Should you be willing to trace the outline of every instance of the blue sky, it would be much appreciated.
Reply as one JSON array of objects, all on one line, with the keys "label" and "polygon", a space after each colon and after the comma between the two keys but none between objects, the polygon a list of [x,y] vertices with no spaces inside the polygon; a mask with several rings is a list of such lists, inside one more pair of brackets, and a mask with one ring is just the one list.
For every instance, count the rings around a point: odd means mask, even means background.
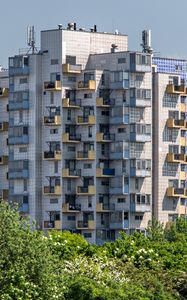
[{"label": "blue sky", "polygon": [[25,0],[9,1],[2,0],[0,9],[1,13],[0,18],[0,34],[1,38],[0,47],[0,65],[7,66],[7,60],[8,56],[17,54],[20,48],[26,48],[26,31],[27,25],[34,25],[35,27],[37,42],[37,46],[39,46],[40,34],[40,30],[56,28],[57,24],[61,23],[65,26],[69,22],[73,21],[77,23],[77,27],[83,27],[88,29],[97,23],[98,31],[114,32],[116,28],[121,32],[129,35],[129,50],[140,50],[141,36],[142,29],[152,29],[152,45],[155,51],[160,53],[163,56],[172,57],[187,58],[187,43],[186,39],[187,19],[186,15],[187,7],[187,0],[158,0],[154,1],[150,0],[79,0],[33,0],[29,1]]}]

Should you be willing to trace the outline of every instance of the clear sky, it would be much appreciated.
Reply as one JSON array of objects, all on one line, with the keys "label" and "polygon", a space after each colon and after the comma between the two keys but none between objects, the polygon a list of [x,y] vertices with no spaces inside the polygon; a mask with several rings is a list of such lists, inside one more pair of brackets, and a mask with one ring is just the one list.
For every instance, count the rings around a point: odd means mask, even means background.
[{"label": "clear sky", "polygon": [[77,22],[77,27],[83,27],[87,29],[96,24],[99,31],[114,32],[117,28],[121,33],[128,34],[129,38],[129,50],[140,50],[141,36],[142,29],[152,29],[152,45],[155,51],[160,53],[163,56],[172,57],[187,58],[187,39],[186,35],[187,27],[187,0],[116,0],[22,0],[1,0],[0,11],[0,65],[7,66],[7,60],[8,56],[17,54],[20,48],[26,48],[26,33],[27,25],[35,25],[37,44],[39,47],[40,37],[40,30],[57,28],[57,24],[62,23],[65,27],[68,22]]}]

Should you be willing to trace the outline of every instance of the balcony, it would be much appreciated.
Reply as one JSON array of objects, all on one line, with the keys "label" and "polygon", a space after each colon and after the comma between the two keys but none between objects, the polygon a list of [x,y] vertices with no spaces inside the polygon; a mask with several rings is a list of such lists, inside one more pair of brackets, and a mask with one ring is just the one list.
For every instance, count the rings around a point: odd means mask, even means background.
[{"label": "balcony", "polygon": [[187,198],[187,189],[183,188],[179,188],[169,187],[167,189],[166,195],[167,193],[167,197],[175,197],[179,198],[179,197],[183,198]]},{"label": "balcony", "polygon": [[44,186],[43,194],[47,196],[60,196],[61,194],[61,186]]},{"label": "balcony", "polygon": [[68,98],[64,98],[62,99],[63,103],[63,108],[68,108],[72,109],[70,108],[74,109],[72,108],[76,109],[80,109],[81,105],[81,103],[80,99],[74,100],[72,100]]},{"label": "balcony", "polygon": [[8,163],[8,156],[0,156],[0,165],[7,165]]},{"label": "balcony", "polygon": [[62,85],[60,80],[57,80],[53,82],[50,81],[44,82],[44,90],[47,91],[61,91],[62,89]]},{"label": "balcony", "polygon": [[167,123],[166,123],[168,128],[172,128],[181,129],[184,127],[186,128],[186,121],[182,119],[178,119],[177,121],[177,119],[169,118],[168,120],[167,118]]},{"label": "balcony", "polygon": [[118,149],[118,152],[110,152],[110,153],[109,155],[111,160],[117,160],[128,159],[130,157],[129,152],[129,150],[127,149],[126,149],[119,151]]},{"label": "balcony", "polygon": [[24,100],[9,101],[9,109],[10,111],[21,110],[28,110],[29,108],[29,99],[22,99]]},{"label": "balcony", "polygon": [[96,171],[96,177],[114,177],[115,175],[115,169],[107,168],[97,168]]},{"label": "balcony", "polygon": [[183,154],[180,154],[168,153],[166,159],[167,162],[174,163],[183,163],[183,164],[187,163],[187,155]]},{"label": "balcony", "polygon": [[80,134],[76,134],[64,133],[62,137],[63,144],[64,143],[79,143],[81,140],[81,136]]},{"label": "balcony", "polygon": [[79,64],[74,65],[67,63],[62,65],[63,67],[63,73],[72,74],[80,74],[81,72],[82,65],[77,65]]},{"label": "balcony", "polygon": [[149,204],[131,203],[130,206],[130,211],[133,213],[137,213],[135,212],[139,213],[139,212],[143,213],[147,212],[151,212],[151,205]]},{"label": "balcony", "polygon": [[59,219],[58,221],[44,221],[43,228],[46,229],[52,229],[61,230],[62,228],[62,223]]},{"label": "balcony", "polygon": [[110,82],[110,88],[113,89],[128,89],[129,87],[129,80],[127,79],[125,79],[120,81],[114,82]]},{"label": "balcony", "polygon": [[149,169],[138,169],[135,167],[131,167],[130,170],[130,177],[142,177],[142,178],[146,177],[150,177],[151,175],[151,170]]},{"label": "balcony", "polygon": [[187,215],[187,206],[185,205],[180,205],[179,208],[179,214],[182,215]]},{"label": "balcony", "polygon": [[113,222],[110,223],[110,229],[119,229],[117,230],[122,229],[128,229],[129,227],[129,222],[128,220],[124,220],[124,222],[122,219],[121,221],[117,221]]},{"label": "balcony", "polygon": [[1,189],[0,192],[0,199],[7,200],[8,200],[9,192],[9,190],[7,189]]},{"label": "balcony", "polygon": [[111,142],[115,140],[115,134],[106,133],[108,134],[98,132],[97,134],[96,132],[96,141],[99,142],[103,142],[101,143],[106,142]]},{"label": "balcony", "polygon": [[68,168],[64,168],[62,171],[62,177],[65,178],[79,178],[81,175],[81,169],[73,169],[73,170]]},{"label": "balcony", "polygon": [[80,230],[83,229],[81,230],[87,229],[94,230],[96,227],[95,221],[93,220],[90,220],[86,221],[77,221],[76,224],[76,228]]},{"label": "balcony", "polygon": [[129,115],[127,115],[123,114],[123,107],[120,116],[118,113],[118,116],[114,116],[110,117],[110,124],[117,124],[115,125],[120,124],[118,125],[125,124],[129,124]]},{"label": "balcony", "polygon": [[9,123],[7,122],[3,122],[1,123],[0,124],[0,132],[7,131],[8,131]]},{"label": "balcony", "polygon": [[96,190],[95,186],[91,185],[85,187],[83,186],[78,186],[76,190],[76,194],[79,195],[89,195],[87,196],[91,195],[95,195],[96,191]]},{"label": "balcony", "polygon": [[30,71],[28,66],[23,64],[22,67],[10,67],[9,65],[9,76],[16,76],[29,75],[29,73]]},{"label": "balcony", "polygon": [[95,125],[96,122],[95,117],[94,115],[91,115],[87,116],[77,116],[76,123],[78,125]]},{"label": "balcony", "polygon": [[76,154],[76,159],[79,160],[95,160],[96,155],[94,150],[91,150],[87,151],[77,151]]},{"label": "balcony", "polygon": [[108,99],[106,100],[105,98],[105,100],[102,98],[97,97],[96,100],[96,106],[98,107],[102,107],[100,108],[104,107],[102,108],[107,107],[105,108],[113,106],[115,103],[114,99]]},{"label": "balcony", "polygon": [[129,186],[127,185],[122,186],[110,187],[109,193],[113,195],[118,195],[129,194]]},{"label": "balcony", "polygon": [[87,82],[81,81],[78,82],[77,87],[78,90],[95,90],[96,88],[96,81],[94,80],[88,80]]},{"label": "balcony", "polygon": [[73,205],[68,203],[64,203],[63,205],[62,203],[62,212],[65,213],[80,213],[81,209],[81,205],[79,204],[77,204]]},{"label": "balcony", "polygon": [[48,116],[45,116],[44,119],[44,125],[49,126],[57,126],[61,125],[61,117],[60,115],[56,115],[52,117]]},{"label": "balcony", "polygon": [[185,85],[174,85],[173,83],[169,83],[166,87],[166,93],[170,94],[174,94],[178,95],[182,94],[186,94],[186,89]]},{"label": "balcony", "polygon": [[115,210],[115,206],[113,203],[113,205],[101,203],[96,203],[96,212],[98,213],[109,212]]},{"label": "balcony", "polygon": [[180,137],[180,146],[186,146],[186,137]]},{"label": "balcony", "polygon": [[9,179],[28,179],[29,177],[29,170],[27,169],[9,169],[8,176]]},{"label": "balcony", "polygon": [[9,146],[10,145],[29,144],[29,136],[27,135],[24,135],[20,136],[15,136],[17,137],[10,136],[8,139]]},{"label": "balcony", "polygon": [[0,98],[3,98],[8,97],[9,93],[9,89],[7,88],[0,88]]},{"label": "balcony", "polygon": [[56,150],[54,151],[44,151],[44,155],[43,159],[46,160],[53,160],[51,161],[56,160],[61,160],[61,152],[60,150]]},{"label": "balcony", "polygon": [[142,134],[144,133],[140,134],[135,132],[132,133],[131,131],[130,136],[130,141],[133,142],[144,142],[142,143],[146,142],[150,142],[151,140],[151,134]]}]

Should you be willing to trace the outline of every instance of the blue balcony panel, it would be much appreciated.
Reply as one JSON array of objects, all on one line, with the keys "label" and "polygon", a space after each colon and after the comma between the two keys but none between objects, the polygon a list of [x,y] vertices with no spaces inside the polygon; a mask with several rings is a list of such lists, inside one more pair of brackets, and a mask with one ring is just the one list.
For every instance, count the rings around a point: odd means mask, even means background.
[{"label": "blue balcony panel", "polygon": [[111,152],[110,155],[110,159],[115,160],[128,159],[129,157],[129,150],[125,150],[122,152],[123,151],[119,152]]},{"label": "blue balcony panel", "polygon": [[124,229],[129,228],[129,220],[124,220],[123,224],[124,228]]},{"label": "blue balcony panel", "polygon": [[8,139],[9,145],[14,145],[19,144],[17,145],[22,144],[28,144],[29,142],[29,136],[27,135],[22,135],[24,136],[14,137],[10,136]]},{"label": "blue balcony panel", "polygon": [[23,66],[25,67],[17,67],[19,68],[13,67],[9,67],[9,76],[24,75],[29,75],[29,67],[27,66]]},{"label": "blue balcony panel", "polygon": [[28,179],[29,177],[29,170],[20,170],[16,171],[9,171],[8,175],[9,177],[9,179]]},{"label": "blue balcony panel", "polygon": [[29,100],[24,100],[22,101],[9,101],[9,110],[11,111],[23,109],[24,110],[28,110],[29,108]]},{"label": "blue balcony panel", "polygon": [[103,170],[103,175],[114,176],[115,176],[115,169],[105,168]]},{"label": "blue balcony panel", "polygon": [[129,87],[129,80],[125,79],[124,80],[117,82],[111,82],[110,85],[111,89],[128,89]]}]

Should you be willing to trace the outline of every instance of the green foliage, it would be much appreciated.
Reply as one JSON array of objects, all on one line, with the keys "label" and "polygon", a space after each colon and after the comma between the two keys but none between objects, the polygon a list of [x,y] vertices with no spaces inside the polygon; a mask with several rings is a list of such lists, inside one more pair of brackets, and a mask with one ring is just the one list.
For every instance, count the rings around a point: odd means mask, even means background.
[{"label": "green foliage", "polygon": [[37,231],[34,224],[30,224],[29,220],[20,219],[18,212],[5,204],[0,204],[0,300],[26,300],[33,299],[46,300],[50,299],[102,300],[172,300],[176,299],[185,300],[187,295],[187,220],[179,219],[174,223],[168,223],[165,230],[162,224],[154,220],[148,226],[148,236],[138,233],[128,236],[122,232],[120,238],[114,242],[107,243],[102,246],[91,245],[80,235],[72,234],[68,232],[60,232],[52,231],[47,234]]}]

